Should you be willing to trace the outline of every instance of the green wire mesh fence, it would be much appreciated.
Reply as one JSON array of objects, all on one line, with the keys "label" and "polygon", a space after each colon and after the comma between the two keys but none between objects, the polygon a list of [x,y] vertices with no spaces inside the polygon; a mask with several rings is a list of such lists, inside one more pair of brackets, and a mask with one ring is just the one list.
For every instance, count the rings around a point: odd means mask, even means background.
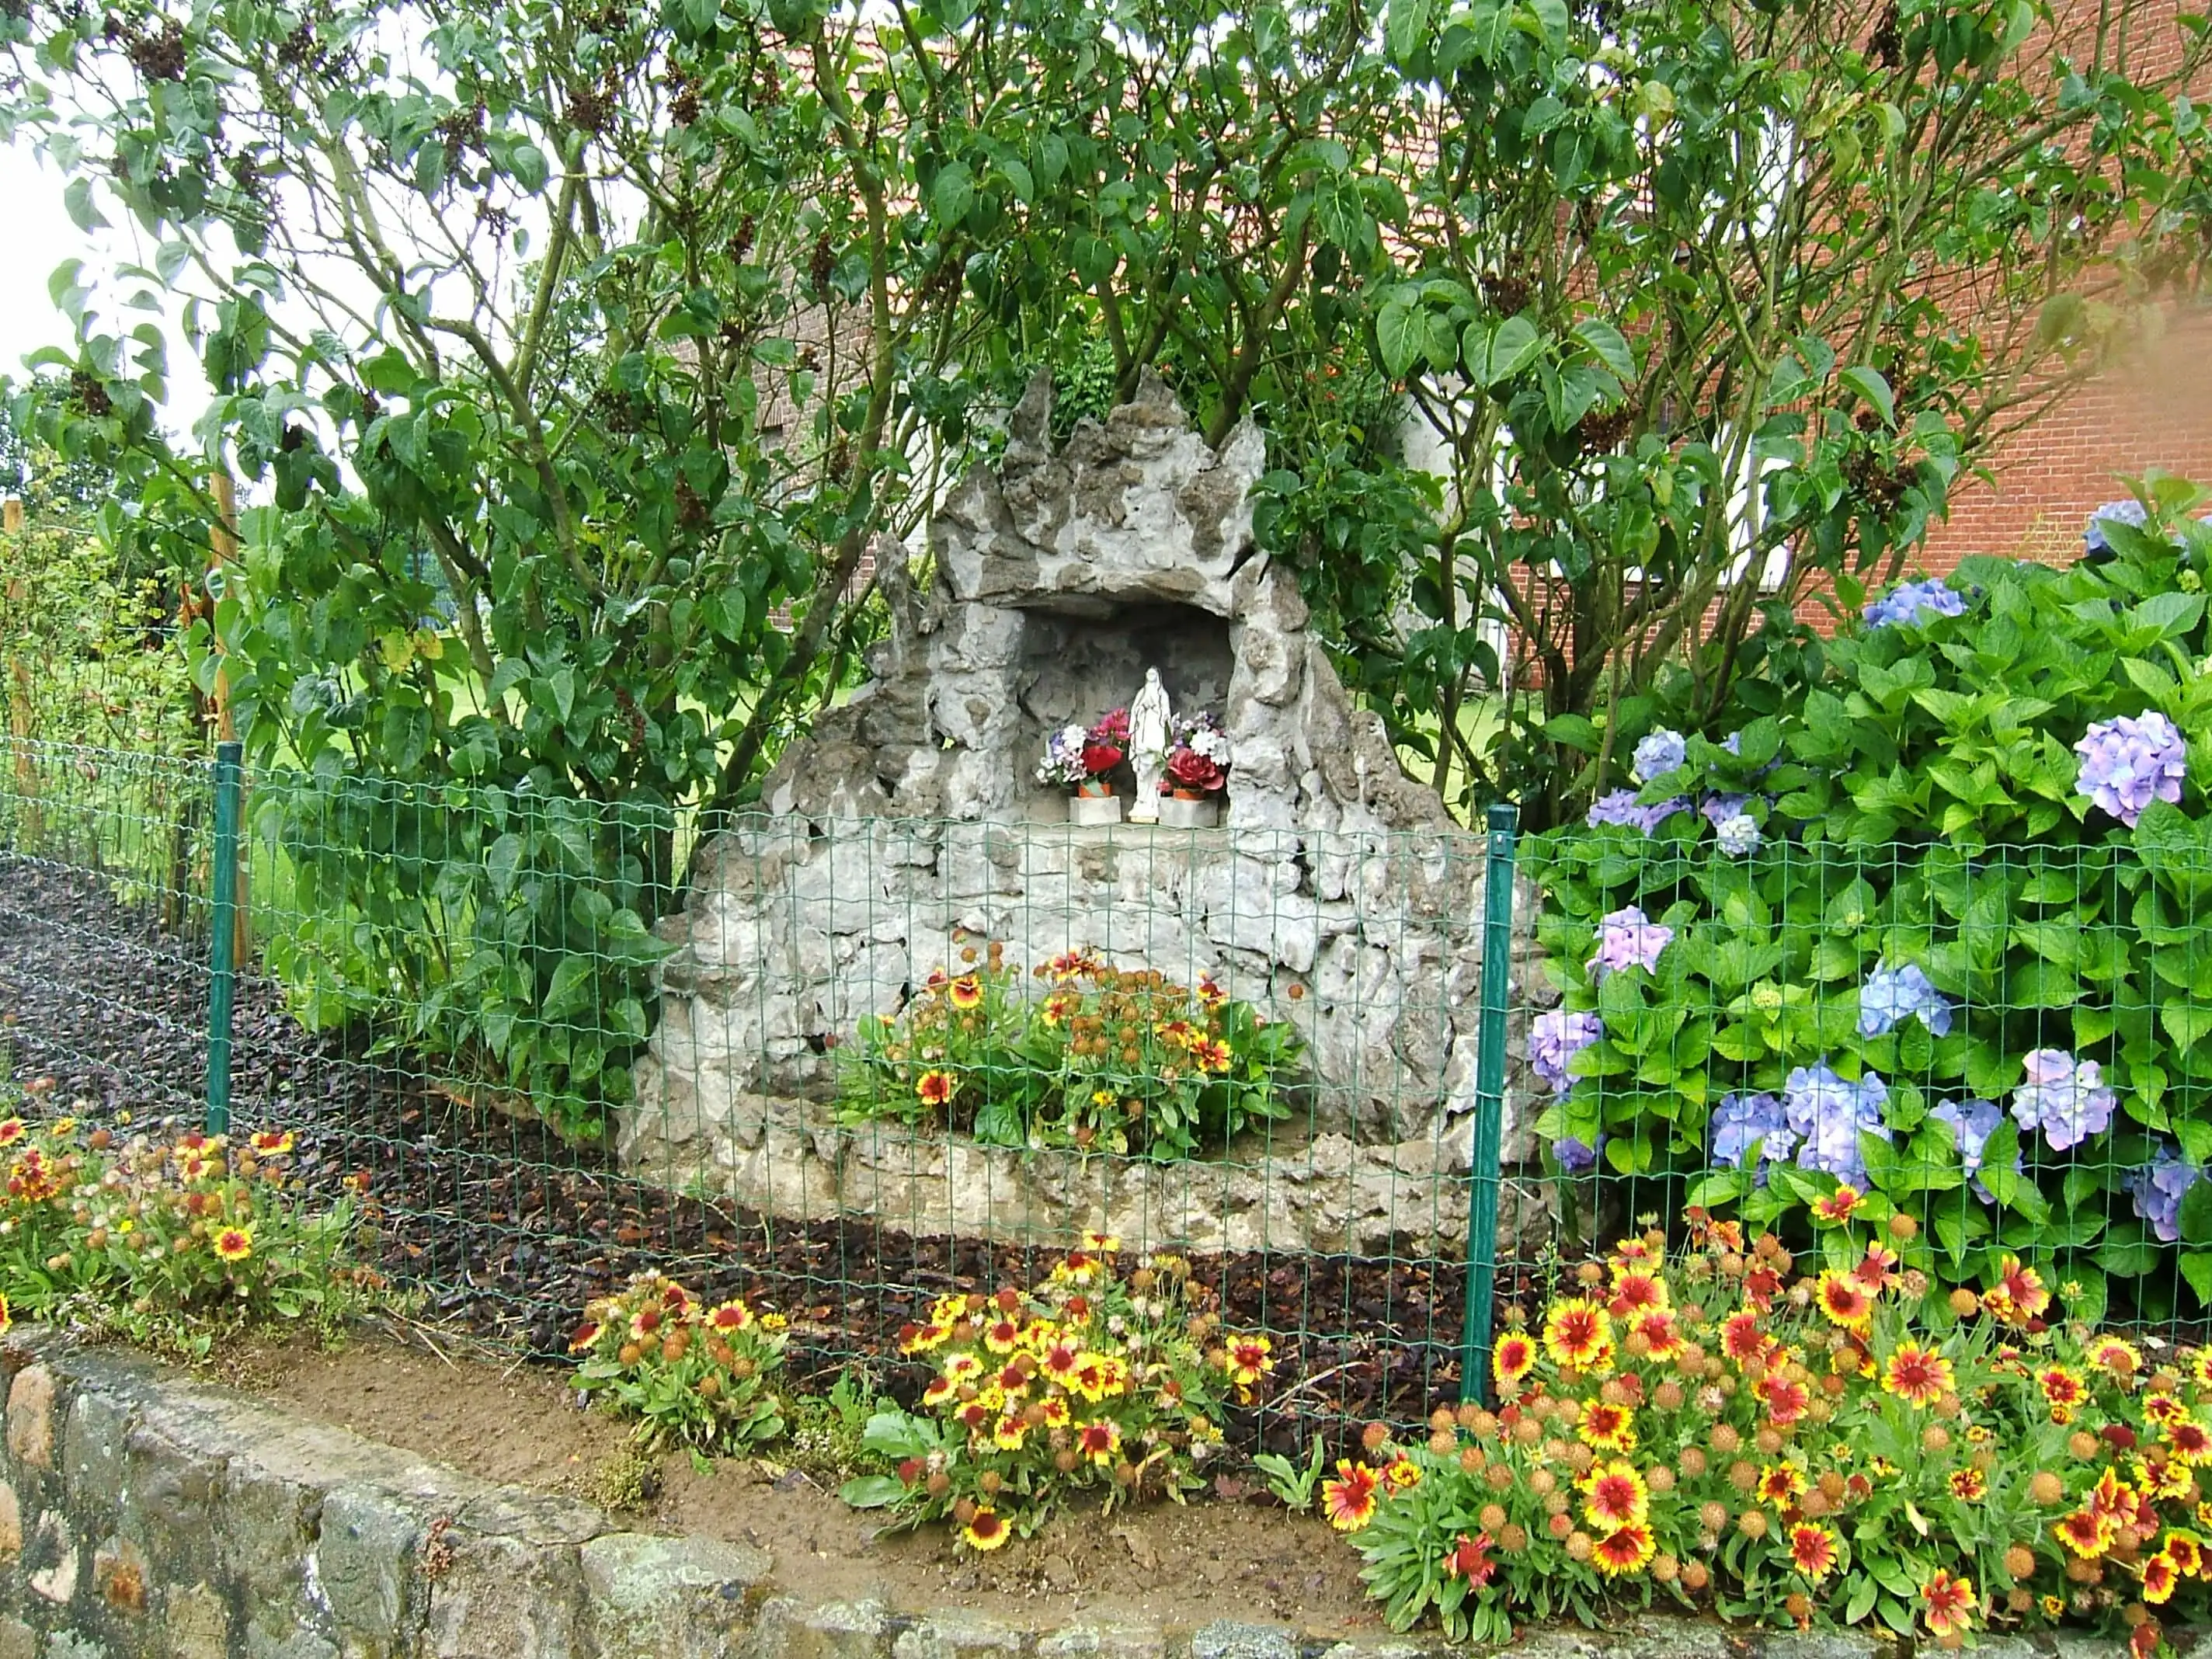
[{"label": "green wire mesh fence", "polygon": [[[744,1292],[790,1315],[800,1352],[823,1370],[860,1361],[897,1386],[900,1331],[946,1291],[1031,1281],[1091,1234],[1187,1255],[1231,1323],[1269,1334],[1278,1382],[1246,1429],[1278,1443],[1345,1419],[1414,1419],[1480,1374],[1492,1308],[1529,1298],[1547,1262],[1550,1186],[1524,1122],[1498,1151],[1506,1076],[1512,833],[1342,834],[757,817],[707,833],[665,808],[314,774],[250,772],[225,789],[220,766],[18,741],[0,814],[0,973],[16,1069],[83,1113],[197,1113],[211,1042],[231,1127],[297,1132],[304,1179],[327,1187],[367,1174],[381,1260],[447,1318],[549,1354],[562,1352],[583,1304],[651,1266],[708,1293]],[[236,920],[221,921],[226,802],[237,810]],[[240,967],[227,1031],[220,966]]]}]

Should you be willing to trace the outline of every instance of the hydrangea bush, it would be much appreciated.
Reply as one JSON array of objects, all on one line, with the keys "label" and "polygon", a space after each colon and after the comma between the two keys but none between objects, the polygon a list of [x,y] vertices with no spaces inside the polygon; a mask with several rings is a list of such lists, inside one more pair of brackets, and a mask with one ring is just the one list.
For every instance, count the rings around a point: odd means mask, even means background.
[{"label": "hydrangea bush", "polygon": [[2212,1514],[2203,1470],[2212,1460],[2212,1350],[2149,1352],[2075,1316],[2080,1287],[2051,1284],[2016,1256],[1994,1261],[1983,1289],[1945,1289],[1899,1260],[1917,1227],[1877,1197],[1842,1190],[1824,1204],[1808,1253],[1692,1210],[1686,1253],[1668,1261],[1656,1230],[1584,1265],[1534,1323],[1510,1319],[1492,1349],[1498,1409],[1439,1407],[1425,1441],[1396,1445],[1379,1425],[1322,1489],[1322,1511],[1365,1557],[1364,1579],[1395,1630],[1434,1619],[1453,1639],[1504,1643],[1517,1622],[1568,1616],[1595,1626],[1653,1603],[1809,1631],[1850,1625],[1953,1650],[1980,1635],[2085,1625],[2124,1636],[2138,1658],[2160,1650],[2166,1622],[2199,1620],[2207,1609]]},{"label": "hydrangea bush", "polygon": [[2084,556],[2065,569],[1988,558],[1873,596],[1847,592],[1848,623],[1792,684],[1766,682],[1731,729],[1709,735],[1668,729],[1655,701],[1623,702],[1620,728],[1592,742],[1621,781],[1597,795],[1585,825],[1532,840],[1527,857],[1547,897],[1539,935],[1564,1005],[1536,1020],[1530,1059],[1553,1099],[1540,1124],[1563,1165],[1667,1179],[1679,1198],[1773,1224],[1847,1182],[1877,1191],[1928,1224],[1911,1251],[1923,1267],[1969,1274],[2011,1253],[2079,1284],[2093,1316],[2121,1281],[2139,1312],[2172,1312],[2175,1273],[2212,1304],[2212,956],[2198,942],[2212,896],[2212,652],[2204,589],[2212,525],[2194,517],[2205,492],[2154,479],[2131,512],[2100,508]]}]

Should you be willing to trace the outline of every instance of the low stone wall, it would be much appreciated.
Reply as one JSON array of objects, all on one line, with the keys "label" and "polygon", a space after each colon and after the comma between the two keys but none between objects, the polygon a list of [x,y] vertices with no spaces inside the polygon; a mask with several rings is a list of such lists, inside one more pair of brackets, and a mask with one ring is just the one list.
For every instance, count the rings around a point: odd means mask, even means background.
[{"label": "low stone wall", "polygon": [[[171,1372],[115,1348],[78,1350],[46,1334],[18,1330],[0,1348],[6,1413],[0,1467],[0,1659],[1443,1659],[1453,1650],[1435,1638],[1341,1639],[1279,1626],[1226,1621],[1176,1630],[1116,1619],[1109,1607],[1072,1622],[1022,1626],[948,1609],[896,1609],[875,1601],[811,1604],[781,1592],[769,1553],[744,1546],[626,1531],[591,1505],[477,1480]],[[1599,1632],[1533,1631],[1516,1644],[1530,1659],[1887,1659],[1888,1647],[1858,1634],[1782,1634],[1655,1617]],[[2106,1654],[2110,1643],[1983,1640],[1984,1659]]]}]

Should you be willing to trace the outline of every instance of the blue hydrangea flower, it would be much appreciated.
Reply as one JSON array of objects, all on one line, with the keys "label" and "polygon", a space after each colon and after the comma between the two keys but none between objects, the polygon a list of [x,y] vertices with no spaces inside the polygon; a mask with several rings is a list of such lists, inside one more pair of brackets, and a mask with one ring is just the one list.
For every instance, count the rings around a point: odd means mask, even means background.
[{"label": "blue hydrangea flower", "polygon": [[2093,554],[2109,550],[2110,544],[2103,530],[2106,523],[2119,523],[2139,528],[2148,521],[2148,511],[2142,501],[2130,498],[2106,503],[2094,509],[2088,519],[2084,535],[2085,550]]},{"label": "blue hydrangea flower", "polygon": [[1608,823],[1632,828],[1649,835],[1668,818],[1689,809],[1690,802],[1686,797],[1674,797],[1648,806],[1639,804],[1634,789],[1617,789],[1595,800],[1587,811],[1586,821],[1592,828]]},{"label": "blue hydrangea flower", "polygon": [[1866,606],[1863,614],[1869,627],[1918,623],[1926,612],[1940,617],[1956,617],[1964,613],[1965,599],[1936,577],[1902,584]]},{"label": "blue hydrangea flower", "polygon": [[1947,1036],[1952,1026],[1953,1005],[1937,991],[1917,964],[1908,963],[1895,970],[1879,964],[1861,988],[1858,1029],[1862,1036],[1870,1037],[1886,1035],[1908,1017],[1917,1015],[1933,1036]]},{"label": "blue hydrangea flower", "polygon": [[1560,1138],[1553,1143],[1553,1155],[1564,1171],[1571,1174],[1580,1174],[1595,1167],[1599,1150],[1605,1138],[1601,1134],[1597,1146],[1591,1146],[1572,1136]]},{"label": "blue hydrangea flower", "polygon": [[1655,969],[1661,954],[1674,936],[1672,927],[1649,921],[1640,908],[1631,906],[1607,915],[1601,920],[1598,948],[1586,965],[1601,982],[1607,973],[1634,966]]},{"label": "blue hydrangea flower", "polygon": [[1742,735],[1741,730],[1729,734],[1721,740],[1720,746],[1730,754],[1740,757]]},{"label": "blue hydrangea flower", "polygon": [[1751,798],[1747,793],[1723,793],[1708,795],[1700,808],[1701,812],[1716,829],[1725,821],[1743,812]]},{"label": "blue hydrangea flower", "polygon": [[1567,1070],[1568,1060],[1596,1041],[1604,1034],[1601,1022],[1597,1013],[1555,1009],[1536,1016],[1530,1029],[1529,1054],[1531,1066],[1557,1097],[1569,1092],[1574,1080]]},{"label": "blue hydrangea flower", "polygon": [[1663,729],[1649,733],[1636,744],[1632,757],[1631,775],[1639,783],[1645,784],[1681,768],[1686,761],[1686,740],[1680,733]]},{"label": "blue hydrangea flower", "polygon": [[1716,842],[1722,852],[1732,857],[1745,857],[1754,852],[1760,844],[1762,837],[1759,824],[1748,814],[1738,813],[1721,823],[1717,828]]},{"label": "blue hydrangea flower", "polygon": [[2200,1167],[2188,1162],[2177,1148],[2162,1143],[2154,1149],[2153,1163],[2132,1173],[2127,1183],[2133,1196],[2136,1215],[2150,1224],[2159,1241],[2171,1243],[2179,1239],[2179,1212],[2184,1195],[2204,1173]]},{"label": "blue hydrangea flower", "polygon": [[2092,725],[2075,747],[2081,762],[2075,791],[2089,797],[2096,805],[2131,829],[2153,798],[2178,804],[2186,766],[2186,745],[2176,726],[2165,714],[2153,711],[2140,717],[2121,716]]},{"label": "blue hydrangea flower", "polygon": [[1754,1159],[1759,1185],[1765,1186],[1767,1178],[1766,1165],[1789,1158],[1799,1139],[1788,1127],[1782,1101],[1770,1093],[1732,1093],[1722,1097],[1712,1115],[1714,1167],[1745,1167],[1747,1159]]},{"label": "blue hydrangea flower", "polygon": [[[1993,1103],[1981,1098],[1943,1103],[1930,1109],[1929,1117],[1953,1127],[1955,1143],[1974,1194],[1985,1204],[1995,1206],[1997,1199],[1980,1178],[1988,1138],[2005,1116],[2001,1108]],[[2011,1167],[2015,1176],[2021,1171],[2022,1158],[2016,1142]]]},{"label": "blue hydrangea flower", "polygon": [[1869,1182],[1859,1139],[1861,1131],[1870,1131],[1886,1142],[1892,1137],[1881,1117],[1887,1101],[1887,1085],[1871,1071],[1856,1083],[1843,1079],[1824,1061],[1814,1067],[1799,1067],[1790,1072],[1783,1093],[1786,1126],[1802,1139],[1796,1160],[1800,1168],[1829,1173],[1861,1188]]},{"label": "blue hydrangea flower", "polygon": [[2040,1128],[2052,1150],[2064,1152],[2108,1127],[2118,1100],[2115,1091],[2103,1085],[2100,1067],[2095,1060],[2076,1060],[2072,1054],[2053,1048],[2029,1052],[2022,1060],[2027,1081],[2013,1094],[2010,1110],[2023,1133]]}]

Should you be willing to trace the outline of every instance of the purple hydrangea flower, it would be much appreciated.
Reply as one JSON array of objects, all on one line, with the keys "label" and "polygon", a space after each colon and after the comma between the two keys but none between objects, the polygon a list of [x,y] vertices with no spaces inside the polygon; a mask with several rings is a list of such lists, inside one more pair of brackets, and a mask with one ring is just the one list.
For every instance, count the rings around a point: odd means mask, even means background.
[{"label": "purple hydrangea flower", "polygon": [[2131,829],[2153,798],[2178,804],[2186,763],[2185,745],[2179,732],[2166,715],[2154,711],[2139,717],[2122,716],[2093,725],[2074,748],[2081,759],[2075,791],[2090,798],[2096,805]]},{"label": "purple hydrangea flower", "polygon": [[1802,1140],[1796,1158],[1800,1168],[1826,1172],[1863,1188],[1869,1182],[1859,1139],[1861,1130],[1870,1131],[1886,1142],[1892,1137],[1881,1117],[1887,1101],[1887,1087],[1877,1074],[1869,1072],[1856,1083],[1843,1079],[1824,1060],[1819,1066],[1793,1069],[1786,1082],[1784,1094],[1785,1122]]},{"label": "purple hydrangea flower", "polygon": [[1603,1144],[1604,1136],[1601,1135],[1597,1146],[1591,1146],[1573,1136],[1562,1137],[1553,1143],[1553,1153],[1565,1172],[1573,1174],[1583,1173],[1595,1166],[1599,1149]]},{"label": "purple hydrangea flower", "polygon": [[1690,804],[1686,797],[1674,797],[1648,806],[1638,804],[1635,790],[1620,788],[1595,799],[1588,811],[1586,821],[1592,827],[1613,823],[1636,829],[1649,835],[1668,818],[1689,809]]},{"label": "purple hydrangea flower", "polygon": [[1608,973],[1632,966],[1654,969],[1661,954],[1674,936],[1672,927],[1650,921],[1639,908],[1631,906],[1609,914],[1601,920],[1598,948],[1586,965],[1600,982]]},{"label": "purple hydrangea flower", "polygon": [[1770,1093],[1732,1093],[1723,1097],[1713,1113],[1713,1166],[1744,1168],[1747,1159],[1754,1159],[1759,1185],[1765,1185],[1767,1164],[1788,1159],[1799,1139],[1788,1127],[1782,1101]]},{"label": "purple hydrangea flower", "polygon": [[1747,814],[1737,813],[1720,823],[1717,828],[1716,842],[1722,852],[1732,857],[1745,857],[1754,852],[1761,842],[1761,833],[1758,823]]},{"label": "purple hydrangea flower", "polygon": [[1747,793],[1724,793],[1708,795],[1699,810],[1716,829],[1729,819],[1741,814],[1751,798]]},{"label": "purple hydrangea flower", "polygon": [[2049,1146],[2057,1152],[2067,1150],[2108,1127],[2118,1100],[2115,1091],[2103,1085],[2100,1066],[2094,1060],[2077,1061],[2070,1054],[2053,1048],[2029,1052],[2022,1060],[2027,1081],[2012,1096],[2010,1112],[2024,1133],[2041,1127]]},{"label": "purple hydrangea flower", "polygon": [[1636,744],[1632,756],[1632,775],[1638,783],[1648,783],[1684,766],[1686,757],[1686,741],[1680,733],[1663,729],[1649,733]]},{"label": "purple hydrangea flower", "polygon": [[1604,1034],[1601,1021],[1596,1013],[1556,1009],[1538,1015],[1530,1026],[1529,1054],[1532,1067],[1557,1097],[1569,1092],[1574,1081],[1566,1068],[1571,1057],[1597,1041]]},{"label": "purple hydrangea flower", "polygon": [[2204,1173],[2200,1167],[2188,1162],[2177,1149],[2162,1144],[2155,1149],[2152,1164],[2134,1172],[2128,1179],[2136,1215],[2150,1224],[2158,1240],[2171,1243],[2179,1239],[2179,1211],[2185,1194]]},{"label": "purple hydrangea flower", "polygon": [[2148,511],[2142,501],[2130,498],[2103,504],[2092,512],[2085,529],[2084,540],[2086,550],[2093,554],[2109,550],[2109,544],[2103,528],[2106,523],[2119,523],[2139,528],[2148,521]]},{"label": "purple hydrangea flower", "polygon": [[1866,606],[1863,614],[1869,627],[1918,623],[1925,612],[1942,617],[1956,617],[1964,613],[1965,599],[1938,578],[1904,583]]},{"label": "purple hydrangea flower", "polygon": [[1936,990],[1918,965],[1910,963],[1894,970],[1878,964],[1861,990],[1858,1029],[1863,1037],[1885,1036],[1907,1018],[1917,1014],[1931,1035],[1940,1037],[1948,1035],[1952,1024],[1953,1005]]},{"label": "purple hydrangea flower", "polygon": [[[1985,1204],[1995,1205],[1998,1200],[1980,1178],[1988,1138],[2003,1119],[2003,1110],[1992,1102],[1978,1099],[1942,1103],[1930,1110],[1929,1117],[1953,1127],[1956,1146],[1974,1193]],[[2015,1143],[2011,1168],[2016,1176],[2021,1169],[2021,1150]]]}]

